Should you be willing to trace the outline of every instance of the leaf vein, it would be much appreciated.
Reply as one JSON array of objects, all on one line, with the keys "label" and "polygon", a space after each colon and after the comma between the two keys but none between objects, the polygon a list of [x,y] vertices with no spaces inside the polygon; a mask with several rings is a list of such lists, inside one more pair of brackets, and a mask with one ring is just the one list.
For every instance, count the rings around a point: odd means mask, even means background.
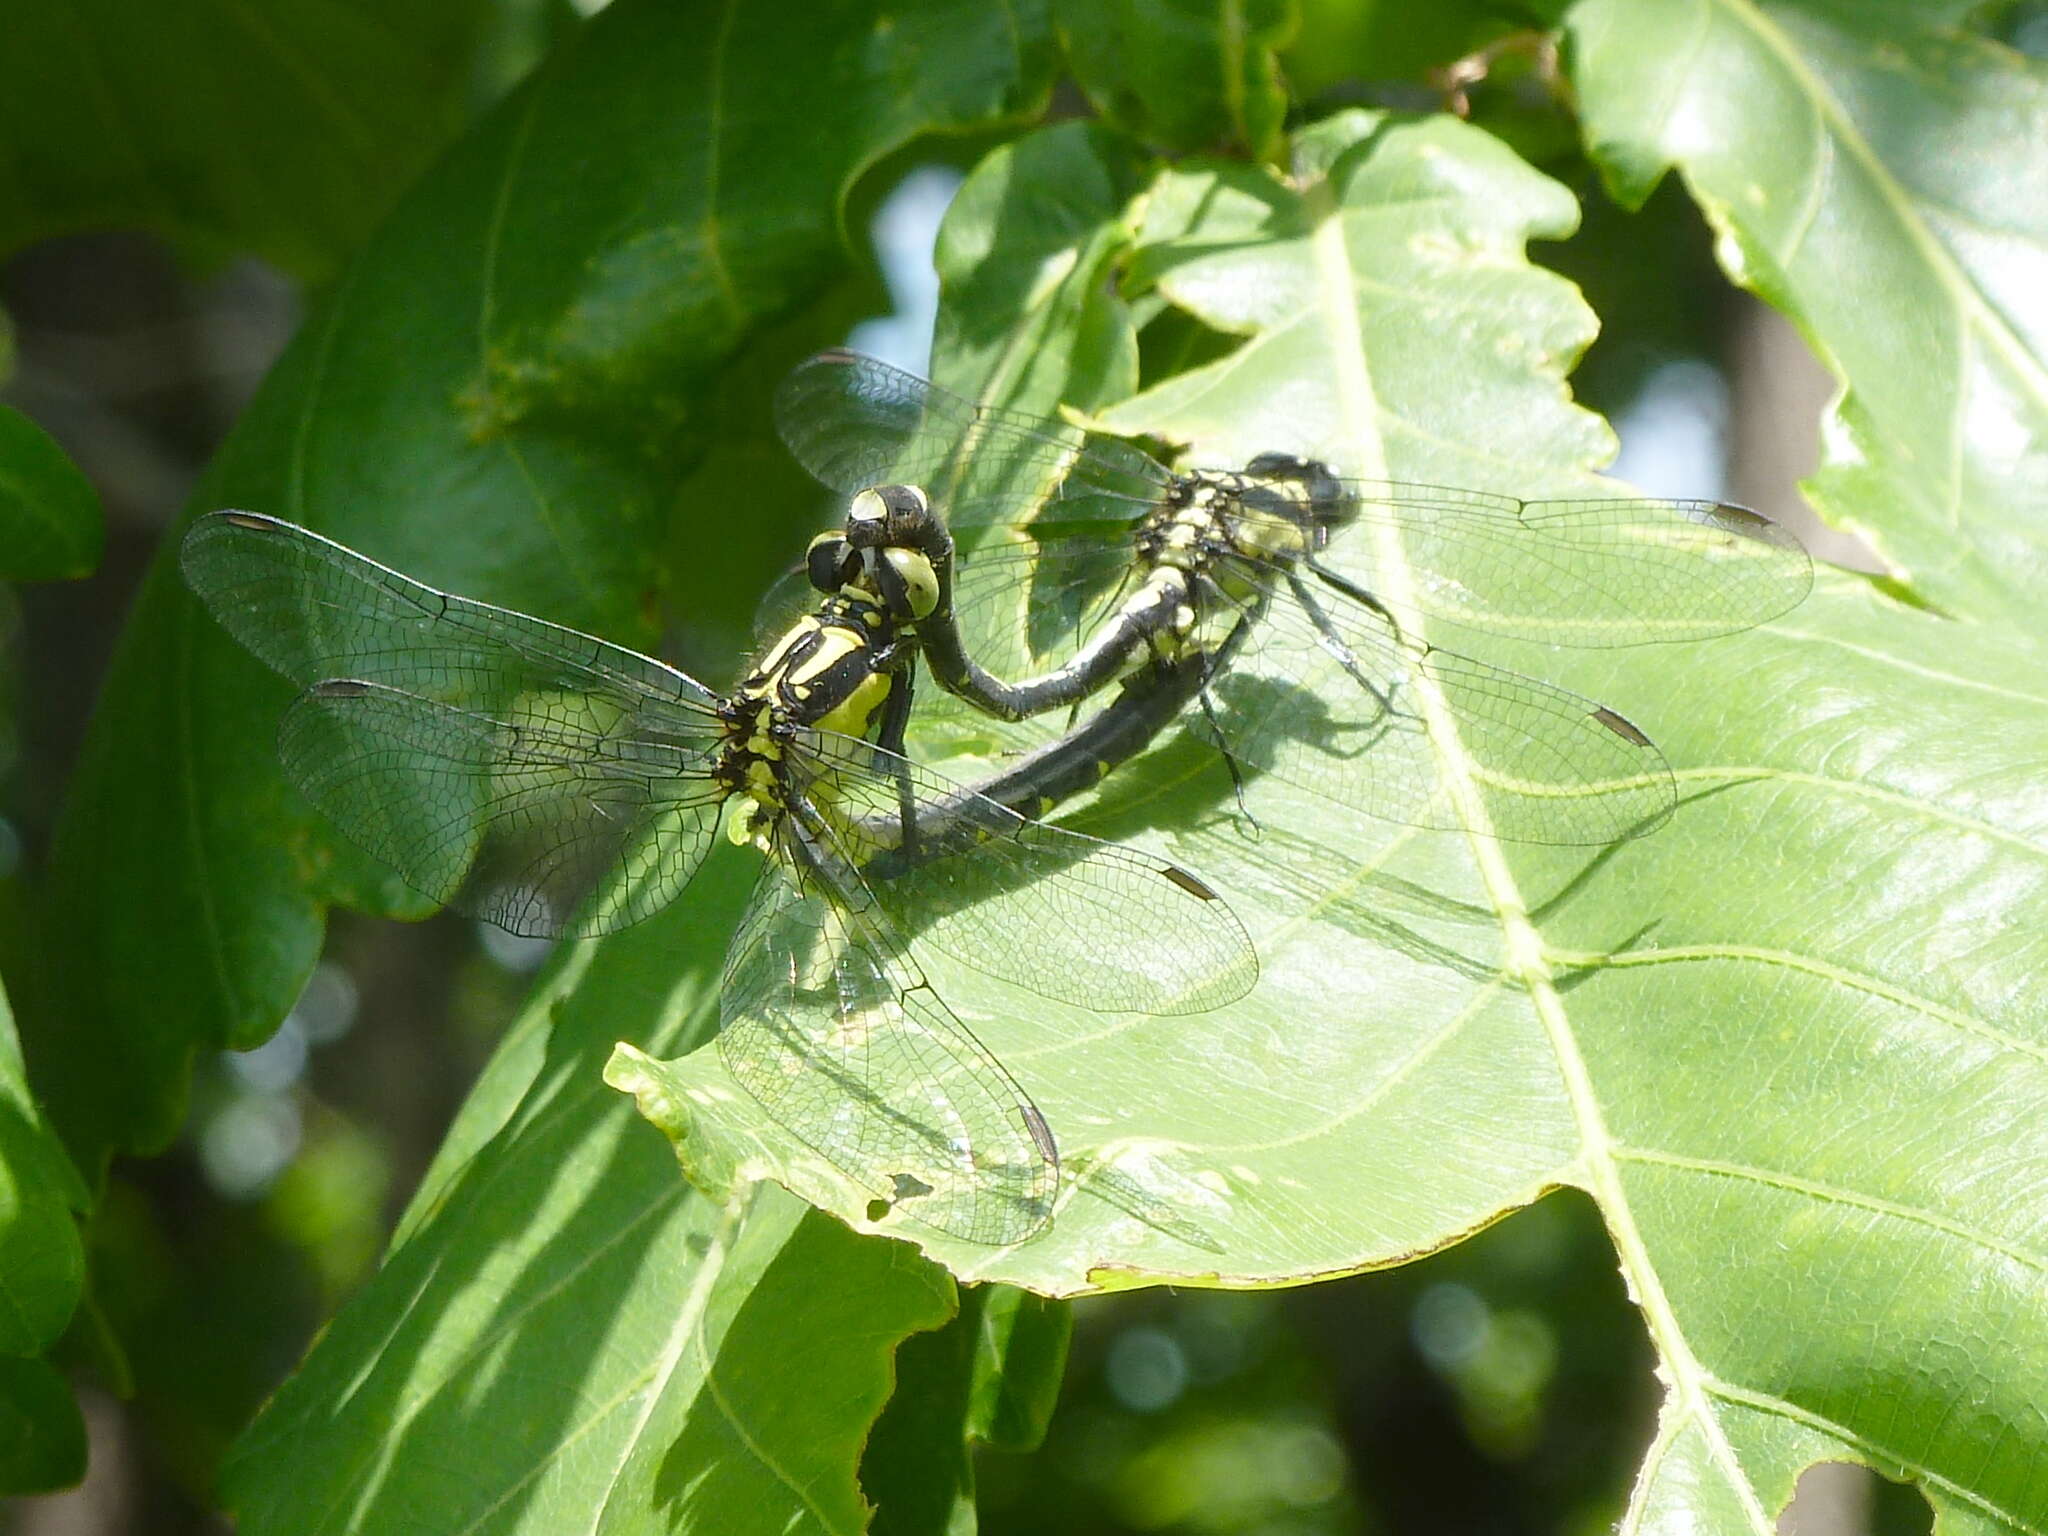
[{"label": "leaf vein", "polygon": [[1694,1157],[1653,1148],[1617,1145],[1614,1155],[1623,1161],[1654,1165],[1749,1182],[1822,1201],[1835,1202],[1941,1232],[1973,1244],[2034,1270],[2048,1272],[2048,1256],[1997,1238],[1974,1227],[1931,1211],[1780,1170],[1716,1159]]},{"label": "leaf vein", "polygon": [[1734,1406],[1778,1416],[1824,1434],[1845,1445],[1868,1449],[1872,1458],[1883,1462],[1887,1470],[1896,1469],[1915,1481],[1922,1482],[2024,1536],[2048,1536],[2048,1530],[2025,1522],[1981,1495],[1923,1464],[1893,1452],[1835,1421],[1775,1395],[1748,1389],[1711,1376],[1703,1385],[1710,1394]]},{"label": "leaf vein", "polygon": [[1571,960],[1589,969],[1610,968],[1620,969],[1661,964],[1725,960],[1780,967],[1818,978],[1916,1012],[1997,1046],[2048,1064],[2048,1048],[2001,1030],[1987,1021],[1897,985],[1797,951],[1743,945],[1694,945],[1619,952],[1609,955],[1576,955]]}]

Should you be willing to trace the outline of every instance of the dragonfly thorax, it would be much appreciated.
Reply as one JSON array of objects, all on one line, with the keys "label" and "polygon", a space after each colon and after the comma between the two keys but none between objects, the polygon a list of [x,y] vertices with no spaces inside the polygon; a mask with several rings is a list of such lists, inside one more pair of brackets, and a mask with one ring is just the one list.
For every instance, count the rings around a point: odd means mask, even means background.
[{"label": "dragonfly thorax", "polygon": [[738,700],[767,702],[779,726],[809,726],[861,737],[890,692],[889,664],[897,643],[897,621],[876,601],[847,590],[827,598],[814,613],[803,617],[779,638],[735,691]]},{"label": "dragonfly thorax", "polygon": [[1153,510],[1137,532],[1136,545],[1140,562],[1152,568],[1171,568],[1190,573],[1205,569],[1219,551],[1230,548],[1228,514],[1235,506],[1235,489],[1223,478],[1191,475],[1181,478],[1174,495]]}]

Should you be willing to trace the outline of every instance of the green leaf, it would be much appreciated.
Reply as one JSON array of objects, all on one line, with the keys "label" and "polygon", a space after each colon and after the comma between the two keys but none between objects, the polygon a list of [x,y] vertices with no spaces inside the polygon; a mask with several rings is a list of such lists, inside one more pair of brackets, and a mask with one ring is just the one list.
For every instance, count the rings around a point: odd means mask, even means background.
[{"label": "green leaf", "polygon": [[304,276],[326,274],[352,249],[462,120],[474,44],[488,9],[476,0],[420,6],[397,0],[369,0],[343,7],[294,1],[251,9],[216,2],[162,8],[88,0],[78,4],[29,7],[10,17],[8,47],[0,69],[0,253],[43,238],[93,228],[140,228],[216,251],[251,251]]},{"label": "green leaf", "polygon": [[[794,52],[774,11],[620,0],[434,168],[375,237],[270,377],[195,498],[199,506],[242,505],[310,524],[424,580],[648,645],[670,542],[692,553],[677,592],[692,632],[741,634],[752,594],[798,546],[797,520],[815,505],[792,468],[781,485],[748,488],[745,517],[676,491],[705,447],[767,436],[766,381],[799,354],[773,327],[849,269],[839,212],[859,176],[914,135],[982,127],[1042,97],[1052,60],[1044,18],[951,0],[898,9],[839,7]],[[51,1114],[84,1162],[114,1147],[158,1147],[178,1124],[186,1064],[195,1049],[263,1040],[291,1002],[319,951],[325,900],[417,914],[421,903],[337,839],[284,785],[268,750],[288,691],[221,635],[162,560],[146,584],[112,670],[56,835],[48,910],[57,988],[33,1051]],[[724,388],[751,368],[763,381],[761,399]]]},{"label": "green leaf", "polygon": [[437,1528],[482,1532],[859,1531],[865,1512],[856,1474],[868,1430],[889,1396],[898,1342],[944,1321],[956,1304],[948,1277],[893,1244],[864,1239],[773,1190],[727,1210],[691,1194],[666,1147],[599,1078],[599,1067],[619,1034],[671,1051],[705,1041],[715,1028],[722,947],[759,862],[729,848],[700,875],[689,899],[608,943],[566,946],[555,956],[464,1112],[475,1134],[459,1159],[444,1155],[378,1275],[345,1307],[236,1449],[222,1472],[225,1497],[243,1532],[416,1532],[427,1509]]},{"label": "green leaf", "polygon": [[[1670,1391],[1627,1525],[1765,1531],[1811,1460],[1857,1460],[1918,1481],[1957,1529],[2048,1521],[2031,1428],[2048,1342],[2032,1170],[2048,1152],[2038,1104],[2048,1092],[2048,809],[2037,765],[2048,756],[2043,654],[2010,635],[1900,606],[1863,581],[1831,575],[1803,608],[1759,630],[1716,642],[1601,652],[1433,636],[1612,705],[1654,735],[1678,770],[1682,804],[1657,834],[1598,850],[1501,845],[1380,825],[1253,771],[1245,793],[1264,830],[1248,833],[1216,755],[1186,732],[1109,777],[1071,825],[1160,848],[1223,891],[1258,941],[1265,974],[1245,1001],[1203,1016],[1101,1019],[920,955],[932,983],[1029,1090],[1061,1142],[1068,1179],[1049,1231],[1010,1251],[915,1235],[957,1274],[1059,1294],[1152,1283],[1271,1285],[1355,1272],[1437,1249],[1555,1186],[1579,1185],[1598,1201]],[[1571,200],[1473,128],[1344,113],[1301,137],[1298,186],[1241,165],[1176,166],[1151,189],[1130,280],[1241,344],[1224,359],[1162,382],[1108,417],[1191,445],[1189,462],[1227,465],[1272,448],[1326,456],[1345,472],[1538,495],[1587,491],[1612,438],[1561,389],[1595,322],[1568,284],[1526,263],[1523,240],[1570,229]],[[719,1063],[704,1054],[655,1067],[677,1129],[712,1140]],[[972,735],[928,724],[918,750],[966,778]],[[778,1174],[857,1217],[801,1151],[784,1145]],[[740,1154],[762,1159],[775,1128],[755,1122]],[[1046,407],[999,387],[989,403]]]},{"label": "green leaf", "polygon": [[4,994],[0,994],[0,1357],[36,1354],[56,1341],[76,1308],[84,1281],[82,1247],[71,1211],[85,1208],[85,1190],[44,1120],[29,1090],[13,1018]]},{"label": "green leaf", "polygon": [[83,1251],[73,1212],[85,1205],[85,1190],[29,1094],[11,1012],[0,993],[0,1493],[33,1493],[75,1482],[84,1470],[84,1426],[63,1375],[34,1357],[54,1345],[80,1302],[83,1284]]},{"label": "green leaf", "polygon": [[10,407],[0,406],[0,579],[27,581],[70,579],[88,574],[98,564],[103,538],[100,510],[94,489],[59,446],[38,425]]},{"label": "green leaf", "polygon": [[84,1476],[88,1448],[84,1423],[64,1376],[42,1360],[0,1358],[0,1492],[17,1495],[46,1492],[75,1484]]},{"label": "green leaf", "polygon": [[2048,158],[2035,151],[2048,135],[2048,66],[1961,30],[1966,3],[1751,3],[1747,0],[1584,0],[1570,12],[1573,70],[1588,142],[1618,196],[1637,202],[1673,164],[1716,231],[1729,275],[1786,313],[1846,389],[1822,430],[1822,466],[1807,492],[1831,521],[1864,535],[1924,599],[1952,612],[2042,629],[2038,596],[2048,575],[2048,208]]},{"label": "green leaf", "polygon": [[1260,159],[1271,159],[1278,145],[1287,99],[1273,50],[1285,44],[1295,25],[1288,0],[1055,0],[1055,16],[1070,70],[1103,117],[1147,143],[1176,153],[1241,146]]},{"label": "green leaf", "polygon": [[[1122,254],[1136,233],[1129,209],[1147,174],[1144,162],[1123,138],[1091,122],[1068,122],[1038,130],[990,152],[958,189],[938,232],[933,263],[951,300],[939,314],[933,352],[978,378],[999,378],[1004,387],[1028,394],[1066,386],[1076,404],[1087,405],[1123,398],[1137,385],[1138,358],[1128,309],[1106,278],[1108,265]],[[1040,343],[1056,341],[1053,372],[1034,377]]]},{"label": "green leaf", "polygon": [[1071,1308],[1009,1287],[981,1286],[963,1291],[959,1313],[941,1329],[909,1338],[897,1353],[895,1390],[870,1439],[861,1466],[862,1486],[878,1512],[871,1529],[882,1536],[974,1528],[973,1446],[976,1441],[1009,1450],[1031,1450],[1043,1436],[1062,1379],[1071,1329]]},{"label": "green leaf", "polygon": [[1403,4],[1396,0],[1297,0],[1301,20],[1282,54],[1282,63],[1299,96],[1310,101],[1350,80],[1421,82],[1430,70],[1456,60],[1499,33],[1518,16],[1486,0],[1442,0],[1425,7]]}]

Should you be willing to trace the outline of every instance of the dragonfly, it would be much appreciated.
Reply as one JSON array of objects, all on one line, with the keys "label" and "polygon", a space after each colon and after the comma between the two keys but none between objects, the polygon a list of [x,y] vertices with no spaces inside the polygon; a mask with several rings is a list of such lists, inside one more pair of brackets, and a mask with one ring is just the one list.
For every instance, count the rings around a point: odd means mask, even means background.
[{"label": "dragonfly", "polygon": [[523,935],[594,937],[640,922],[680,896],[719,835],[760,850],[767,862],[729,945],[721,983],[720,1056],[734,1078],[776,1120],[871,1196],[871,1220],[898,1215],[975,1244],[1021,1243],[1048,1223],[1059,1178],[1058,1145],[1046,1120],[1012,1075],[939,996],[913,956],[912,941],[1045,997],[1102,1011],[1193,1013],[1236,1000],[1257,978],[1257,956],[1231,909],[1193,873],[1153,855],[1036,821],[919,766],[899,752],[915,646],[911,622],[934,594],[930,571],[899,549],[858,552],[840,561],[840,584],[762,651],[732,691],[720,694],[658,660],[569,628],[429,587],[307,529],[261,514],[226,510],[198,518],[180,546],[185,581],[234,639],[302,690],[281,717],[276,751],[287,776],[345,835],[431,899]]},{"label": "dragonfly", "polygon": [[1677,803],[1671,767],[1648,736],[1621,713],[1549,683],[1438,646],[1428,633],[1441,625],[1546,644],[1601,648],[1733,634],[1790,610],[1811,588],[1811,558],[1788,530],[1732,503],[1632,497],[1540,500],[1417,484],[1345,479],[1317,460],[1272,451],[1235,470],[1172,470],[1131,442],[1088,433],[1079,423],[980,406],[876,359],[834,349],[801,364],[777,390],[777,426],[793,453],[822,484],[847,495],[884,484],[923,495],[961,543],[957,566],[939,565],[941,597],[919,627],[926,666],[943,687],[1000,721],[1075,708],[1119,679],[1195,656],[1206,673],[1185,690],[1245,799],[1242,763],[1375,818],[1431,829],[1478,829],[1512,842],[1602,845],[1655,830]]}]

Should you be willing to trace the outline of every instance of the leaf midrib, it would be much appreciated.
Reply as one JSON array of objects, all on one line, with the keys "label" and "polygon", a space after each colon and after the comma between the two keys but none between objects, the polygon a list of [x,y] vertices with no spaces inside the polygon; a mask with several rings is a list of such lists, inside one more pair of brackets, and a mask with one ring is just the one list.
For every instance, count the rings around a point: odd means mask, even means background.
[{"label": "leaf midrib", "polygon": [[[1623,1270],[1672,1383],[1674,1416],[1697,1422],[1714,1458],[1759,1536],[1773,1529],[1719,1420],[1706,1411],[1706,1374],[1691,1351],[1631,1209],[1600,1103],[1541,937],[1499,842],[1492,836],[1472,781],[1478,767],[1464,754],[1446,704],[1439,697],[1430,715],[1430,734],[1466,823],[1475,865],[1505,939],[1505,973],[1521,983],[1551,1045],[1581,1143],[1576,1163],[1605,1218]],[[1336,394],[1347,449],[1346,468],[1367,479],[1391,479],[1378,426],[1378,403],[1355,300],[1357,283],[1340,209],[1327,181],[1318,181],[1304,190],[1318,299],[1336,368]],[[1386,578],[1397,590],[1407,579],[1405,554],[1389,529]],[[1413,638],[1428,640],[1418,625]]]}]

